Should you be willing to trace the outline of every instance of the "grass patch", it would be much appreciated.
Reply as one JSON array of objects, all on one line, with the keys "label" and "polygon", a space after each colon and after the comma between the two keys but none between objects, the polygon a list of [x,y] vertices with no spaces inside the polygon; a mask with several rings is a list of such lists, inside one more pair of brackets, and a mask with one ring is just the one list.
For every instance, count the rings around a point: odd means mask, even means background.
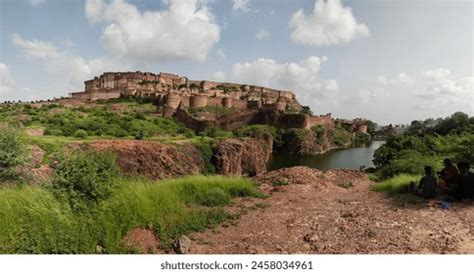
[{"label": "grass patch", "polygon": [[425,199],[410,193],[408,193],[408,185],[413,181],[416,185],[419,181],[421,176],[405,174],[401,174],[381,182],[373,184],[370,189],[373,191],[386,193],[389,197],[393,198],[396,205],[399,206],[403,206],[409,204],[420,204],[425,203]]},{"label": "grass patch", "polygon": [[371,190],[378,192],[384,192],[386,193],[395,195],[396,194],[401,194],[406,193],[408,186],[412,181],[416,183],[420,180],[420,176],[413,175],[407,174],[401,174],[381,182],[375,184],[371,186]]},{"label": "grass patch", "polygon": [[213,227],[229,218],[229,214],[225,210],[225,206],[229,205],[234,197],[261,197],[253,182],[245,178],[214,176],[193,176],[178,179],[166,180],[155,183],[145,179],[131,178],[118,180],[119,186],[109,198],[88,211],[74,212],[67,203],[57,199],[47,188],[37,187],[6,188],[0,190],[0,253],[94,253],[97,245],[103,246],[103,253],[122,253],[130,251],[123,248],[121,243],[123,238],[130,229],[140,227],[154,230],[158,237],[163,248],[170,248],[172,240],[180,235]]}]

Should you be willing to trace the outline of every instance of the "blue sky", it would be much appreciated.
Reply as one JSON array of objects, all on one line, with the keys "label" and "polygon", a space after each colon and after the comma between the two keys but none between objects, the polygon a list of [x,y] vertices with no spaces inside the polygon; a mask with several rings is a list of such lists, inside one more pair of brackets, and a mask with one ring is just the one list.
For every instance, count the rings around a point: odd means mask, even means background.
[{"label": "blue sky", "polygon": [[406,123],[416,119],[445,116],[459,110],[474,115],[473,66],[473,1],[423,1],[393,0],[389,1],[289,0],[98,0],[0,0],[0,100],[32,100],[60,96],[83,89],[83,81],[105,71],[128,70],[177,73],[195,79],[207,79],[259,84],[294,91],[301,103],[310,106],[316,114],[331,112],[334,116],[348,118],[365,117],[380,123]]}]

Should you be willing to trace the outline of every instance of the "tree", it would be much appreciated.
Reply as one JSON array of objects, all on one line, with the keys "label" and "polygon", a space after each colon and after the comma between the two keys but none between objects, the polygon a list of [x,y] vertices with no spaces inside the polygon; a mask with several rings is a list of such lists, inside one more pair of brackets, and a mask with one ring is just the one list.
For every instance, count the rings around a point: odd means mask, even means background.
[{"label": "tree", "polygon": [[24,143],[20,140],[20,136],[21,132],[16,128],[10,126],[4,125],[0,125],[0,179],[15,179],[18,175],[15,168],[21,164],[26,160],[26,147]]}]

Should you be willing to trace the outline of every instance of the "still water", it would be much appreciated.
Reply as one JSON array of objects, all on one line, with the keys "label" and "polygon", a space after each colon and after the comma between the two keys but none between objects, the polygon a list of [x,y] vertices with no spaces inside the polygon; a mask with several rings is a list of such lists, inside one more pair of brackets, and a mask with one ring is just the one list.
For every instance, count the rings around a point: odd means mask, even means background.
[{"label": "still water", "polygon": [[339,168],[359,169],[361,166],[372,167],[373,163],[372,162],[374,151],[382,145],[385,141],[373,141],[369,146],[332,150],[323,154],[311,156],[303,156],[291,155],[284,153],[275,153],[273,154],[269,164],[269,169],[272,170],[285,167],[300,166],[306,166],[323,170]]}]

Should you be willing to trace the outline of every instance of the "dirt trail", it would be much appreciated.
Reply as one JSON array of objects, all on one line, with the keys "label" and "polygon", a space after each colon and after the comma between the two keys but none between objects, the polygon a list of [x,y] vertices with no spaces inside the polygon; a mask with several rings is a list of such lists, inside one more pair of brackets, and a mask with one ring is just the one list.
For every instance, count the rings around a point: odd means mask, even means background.
[{"label": "dirt trail", "polygon": [[[361,172],[342,170],[329,171],[324,173],[306,168],[297,167],[266,174],[256,178],[262,183],[260,187],[265,193],[271,193],[270,198],[263,200],[242,200],[236,208],[253,208],[236,221],[213,230],[190,235],[194,241],[191,253],[356,253],[474,253],[474,203],[454,204],[450,209],[442,209],[434,202],[426,204],[401,207],[394,204],[393,200],[380,193],[371,192],[369,188],[372,183]],[[277,178],[290,184],[276,187],[270,183]]]}]

